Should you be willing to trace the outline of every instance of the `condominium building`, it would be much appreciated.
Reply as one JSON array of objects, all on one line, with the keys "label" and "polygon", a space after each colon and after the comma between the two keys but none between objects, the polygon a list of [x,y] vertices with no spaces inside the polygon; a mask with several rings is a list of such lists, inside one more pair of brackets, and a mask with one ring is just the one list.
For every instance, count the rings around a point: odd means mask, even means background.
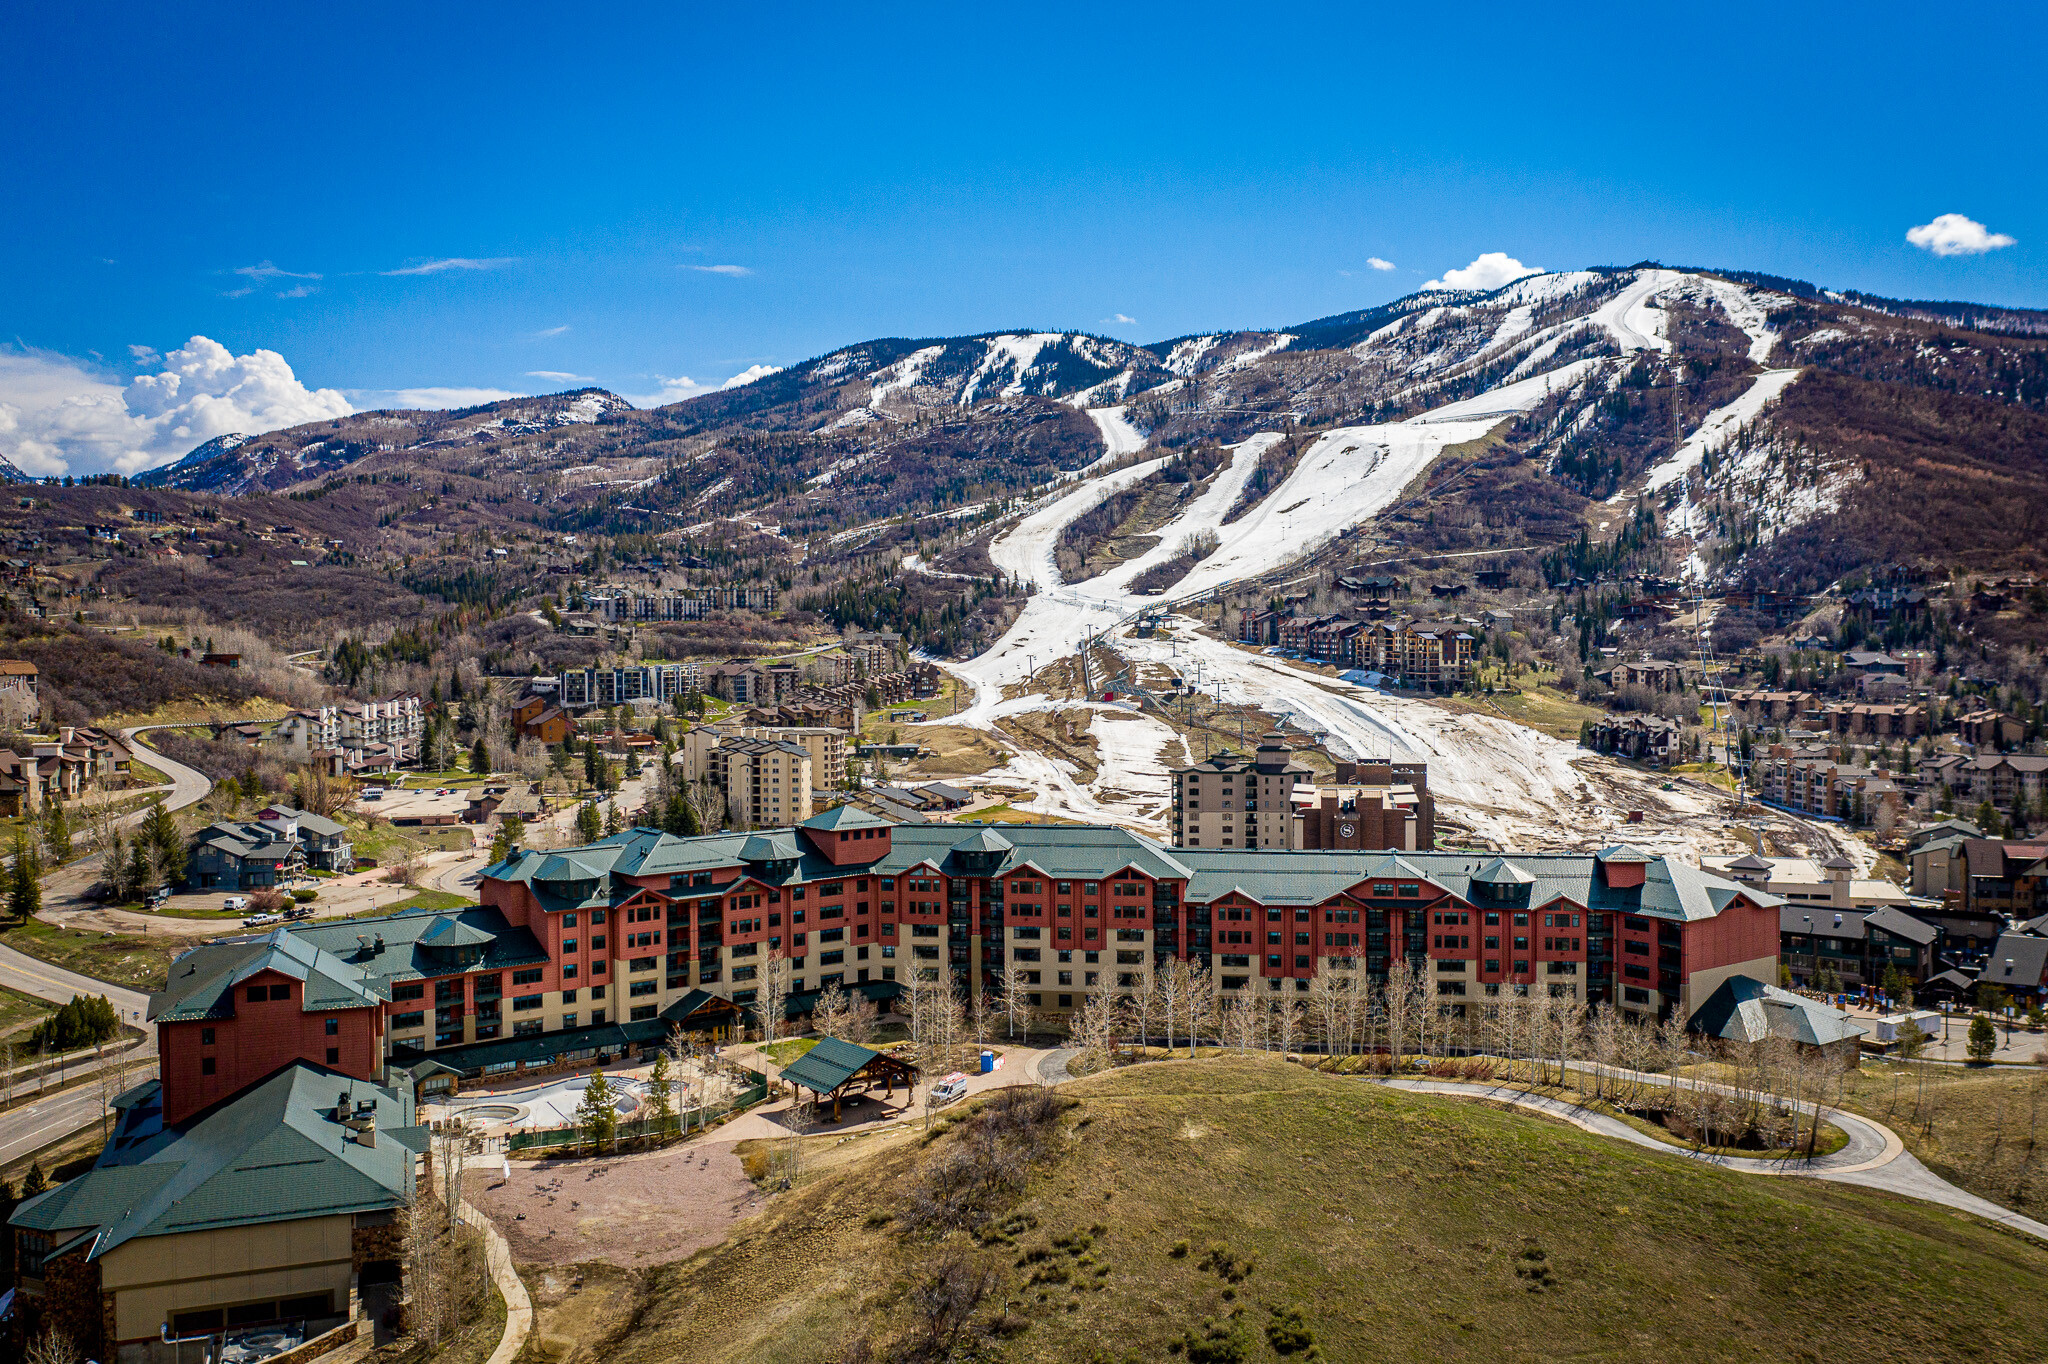
[{"label": "condominium building", "polygon": [[575,709],[624,705],[638,699],[649,699],[668,705],[679,695],[687,695],[701,690],[703,672],[697,663],[644,663],[600,668],[569,669],[560,675],[557,696],[560,706]]},{"label": "condominium building", "polygon": [[1426,850],[1434,847],[1433,802],[1428,793],[1426,764],[1418,762],[1339,762],[1332,783],[1318,784],[1279,732],[1268,732],[1250,759],[1223,751],[1200,763],[1171,770],[1174,846],[1193,848],[1233,848]]},{"label": "condominium building", "polygon": [[1191,766],[1168,770],[1172,789],[1172,823],[1175,846],[1191,848],[1297,848],[1293,798],[1295,788],[1312,780],[1312,770],[1294,760],[1294,752],[1279,732],[1268,732],[1250,758],[1225,750]]},{"label": "condominium building", "polygon": [[767,828],[791,824],[810,816],[814,781],[811,751],[802,744],[781,739],[729,738],[711,751],[707,774],[724,791],[728,817],[736,827]]}]

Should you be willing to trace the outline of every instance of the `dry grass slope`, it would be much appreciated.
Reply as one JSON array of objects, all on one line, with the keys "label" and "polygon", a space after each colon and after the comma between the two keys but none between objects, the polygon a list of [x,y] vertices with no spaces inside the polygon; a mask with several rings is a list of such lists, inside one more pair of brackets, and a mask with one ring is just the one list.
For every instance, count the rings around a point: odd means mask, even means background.
[{"label": "dry grass slope", "polygon": [[919,1357],[904,1352],[922,1294],[941,1265],[998,1276],[973,1321],[1000,1328],[975,1357],[1025,1361],[1296,1358],[1474,1360],[1511,1358],[1893,1360],[2031,1357],[2048,1328],[2048,1306],[2033,1289],[2048,1266],[2042,1247],[1935,1209],[1836,1186],[1738,1176],[1625,1148],[1526,1116],[1408,1096],[1261,1058],[1151,1064],[1063,1088],[1054,1157],[981,1233],[910,1234],[899,1215],[951,1150],[974,1139],[968,1113],[932,1141],[887,1147],[776,1202],[720,1246],[644,1276],[635,1302],[618,1304],[614,1337],[587,1343],[593,1357],[617,1361],[842,1361],[850,1339],[867,1334],[877,1359]]}]

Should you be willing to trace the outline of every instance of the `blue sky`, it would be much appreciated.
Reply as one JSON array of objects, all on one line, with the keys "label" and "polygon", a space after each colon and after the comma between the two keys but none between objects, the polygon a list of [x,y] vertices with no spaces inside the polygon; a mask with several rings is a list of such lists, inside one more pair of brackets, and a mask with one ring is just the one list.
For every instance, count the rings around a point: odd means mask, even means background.
[{"label": "blue sky", "polygon": [[[591,382],[631,395],[674,393],[869,337],[1078,326],[1140,341],[1223,327],[1275,326],[1387,300],[1490,251],[1549,269],[1640,260],[1757,269],[1890,295],[2048,306],[2037,59],[2048,43],[2042,7],[1732,7],[1659,16],[1641,8],[1111,6],[941,7],[195,6],[10,7],[0,29],[12,128],[0,145],[12,206],[0,219],[0,352],[0,449],[34,472],[141,466],[210,428],[187,400],[209,385],[249,420],[433,397],[421,390],[539,392]],[[1946,257],[1907,244],[1907,229],[1960,213],[2014,245]],[[182,354],[183,395],[123,388],[197,335],[221,350]],[[81,376],[63,421],[48,416],[69,372]],[[245,358],[276,351],[296,378]]]}]

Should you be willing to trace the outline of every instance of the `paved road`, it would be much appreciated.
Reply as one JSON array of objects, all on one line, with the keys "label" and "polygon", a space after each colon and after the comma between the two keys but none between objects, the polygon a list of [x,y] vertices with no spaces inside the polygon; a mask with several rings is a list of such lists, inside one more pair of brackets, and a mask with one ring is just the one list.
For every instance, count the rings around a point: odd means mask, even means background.
[{"label": "paved road", "polygon": [[[163,800],[168,809],[175,811],[196,803],[204,798],[211,789],[212,780],[197,770],[171,759],[152,748],[143,745],[139,750],[147,755],[146,763],[171,777],[171,793]],[[133,747],[138,745],[138,736],[149,731],[200,727],[191,725],[167,724],[153,724],[126,728],[120,731],[122,739]],[[123,823],[139,823],[147,813],[146,809],[124,819]]]},{"label": "paved road", "polygon": [[1884,1125],[1835,1109],[1824,1109],[1824,1117],[1851,1138],[1843,1150],[1815,1160],[1776,1160],[1710,1155],[1660,1141],[1612,1117],[1555,1098],[1489,1084],[1395,1078],[1380,1083],[1412,1092],[1504,1102],[1550,1114],[1587,1130],[1677,1158],[1694,1160],[1743,1173],[1776,1176],[1801,1176],[1868,1187],[1956,1209],[2048,1241],[2048,1226],[1967,1192],[1939,1178],[1903,1148],[1901,1140]]},{"label": "paved road", "polygon": [[[96,1084],[84,1083],[33,1104],[0,1115],[0,1166],[25,1156],[86,1126],[99,1122],[102,1117],[101,1098]],[[138,1084],[155,1070],[152,1063],[147,1069],[139,1068],[132,1074],[132,1083]]]},{"label": "paved road", "polygon": [[[155,1037],[146,1020],[149,995],[72,972],[0,944],[0,985],[59,1004],[68,1002],[76,995],[104,995],[123,1021],[143,1029],[147,1039],[120,1059],[129,1066],[128,1083],[137,1085],[155,1074]],[[98,1086],[89,1082],[23,1108],[0,1114],[0,1164],[13,1159],[102,1118]],[[196,803],[208,793],[212,783],[204,774],[144,747],[145,760],[171,778],[171,788],[163,803],[174,810]],[[64,875],[87,876],[97,874],[81,861],[46,878],[46,885]],[[141,732],[181,726],[147,725],[121,730],[122,738],[133,745]],[[139,824],[147,809],[121,818],[122,826]]]}]

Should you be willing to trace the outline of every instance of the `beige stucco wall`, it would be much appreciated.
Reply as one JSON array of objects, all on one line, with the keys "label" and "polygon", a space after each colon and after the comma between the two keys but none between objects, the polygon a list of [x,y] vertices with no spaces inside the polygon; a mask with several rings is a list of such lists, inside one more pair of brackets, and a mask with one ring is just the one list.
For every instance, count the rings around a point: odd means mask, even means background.
[{"label": "beige stucco wall", "polygon": [[154,1338],[174,1313],[270,1298],[294,1297],[329,1290],[335,1310],[347,1311],[351,1278],[351,1216],[346,1214],[164,1236],[134,1238],[101,1258],[104,1291],[116,1295],[115,1332],[120,1341]]}]

